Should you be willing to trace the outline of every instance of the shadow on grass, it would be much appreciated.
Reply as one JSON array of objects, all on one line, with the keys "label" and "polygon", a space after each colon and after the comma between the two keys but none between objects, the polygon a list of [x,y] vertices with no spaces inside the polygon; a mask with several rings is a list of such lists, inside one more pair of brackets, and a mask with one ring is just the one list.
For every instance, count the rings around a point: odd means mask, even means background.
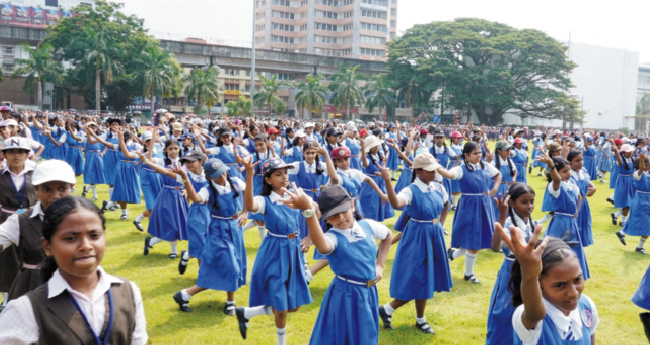
[{"label": "shadow on grass", "polygon": [[235,318],[225,315],[222,310],[225,303],[225,297],[223,301],[204,301],[191,304],[194,311],[187,313],[181,312],[173,301],[170,294],[170,305],[169,310],[173,309],[168,319],[161,323],[149,328],[147,332],[154,333],[158,337],[176,334],[183,329],[203,330],[215,327],[225,322],[234,322]]},{"label": "shadow on grass", "polygon": [[146,256],[143,255],[142,251],[137,251],[139,252],[133,254],[129,259],[125,261],[120,265],[113,268],[115,270],[128,269],[132,269],[135,267],[145,267],[150,268],[167,266],[171,263],[177,264],[178,259],[169,259],[167,251],[159,253],[151,252]]}]

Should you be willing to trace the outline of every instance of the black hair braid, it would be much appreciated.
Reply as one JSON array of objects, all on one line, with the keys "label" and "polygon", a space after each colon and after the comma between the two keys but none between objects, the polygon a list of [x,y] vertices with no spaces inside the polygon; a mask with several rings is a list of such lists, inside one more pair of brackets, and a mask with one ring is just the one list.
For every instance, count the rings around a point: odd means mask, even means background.
[{"label": "black hair braid", "polygon": [[415,171],[418,170],[422,170],[420,169],[416,169],[412,171],[411,185],[413,182],[414,184],[415,178],[416,180],[416,175]]},{"label": "black hair braid", "polygon": [[474,171],[474,167],[470,165],[471,164],[467,161],[466,157],[463,156],[463,161],[468,171],[472,172]]},{"label": "black hair braid", "polygon": [[233,183],[229,174],[226,174],[226,178],[232,190],[233,192],[234,190],[233,199],[234,199],[238,198],[240,194],[238,187]]},{"label": "black hair braid", "polygon": [[212,181],[208,181],[209,189],[210,187],[210,192],[214,195],[213,204],[213,208],[217,210],[221,209],[220,208],[219,204],[217,199],[219,194],[214,185]]},{"label": "black hair braid", "polygon": [[512,176],[513,178],[516,172],[516,168],[515,170],[514,165],[512,162],[512,161],[510,157],[507,157],[507,162],[510,169],[511,178]]},{"label": "black hair braid", "polygon": [[171,165],[172,161],[169,157],[169,156],[167,152],[168,151],[163,151],[163,154],[165,158],[164,157],[164,162],[166,166],[167,166]]},{"label": "black hair braid", "polygon": [[621,152],[619,153],[622,159],[625,169],[626,170],[630,169],[629,168],[629,167],[626,157],[625,157],[623,152]]},{"label": "black hair braid", "polygon": [[[256,155],[256,162],[260,162],[259,151],[258,153],[257,149],[255,153]],[[259,174],[260,172],[260,165],[263,165],[260,163],[258,165],[257,163],[256,170],[256,174]]]},{"label": "black hair braid", "polygon": [[322,175],[324,171],[324,170],[321,166],[320,162],[320,158],[318,154],[317,154],[315,158],[316,172],[317,175]]},{"label": "black hair braid", "polygon": [[221,141],[220,134],[216,139],[217,143],[216,141],[216,147],[222,147],[224,145],[222,139]]}]

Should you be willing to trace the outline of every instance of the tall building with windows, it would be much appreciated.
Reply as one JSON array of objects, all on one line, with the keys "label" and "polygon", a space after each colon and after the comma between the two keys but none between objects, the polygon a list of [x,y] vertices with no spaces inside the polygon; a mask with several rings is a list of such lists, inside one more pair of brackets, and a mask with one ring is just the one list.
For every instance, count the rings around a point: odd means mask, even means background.
[{"label": "tall building with windows", "polygon": [[255,5],[255,45],[263,49],[332,56],[341,56],[365,59],[386,60],[386,42],[394,38],[396,34],[397,0],[256,0]]}]

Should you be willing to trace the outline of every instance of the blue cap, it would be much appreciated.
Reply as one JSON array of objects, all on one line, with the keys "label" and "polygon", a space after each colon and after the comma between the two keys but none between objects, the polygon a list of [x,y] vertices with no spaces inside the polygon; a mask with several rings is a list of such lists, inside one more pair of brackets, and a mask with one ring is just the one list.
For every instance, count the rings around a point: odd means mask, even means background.
[{"label": "blue cap", "polygon": [[229,171],[229,166],[225,164],[220,160],[216,158],[211,158],[205,162],[203,166],[204,170],[205,176],[214,179],[216,179],[223,175],[227,171]]},{"label": "blue cap", "polygon": [[389,128],[393,128],[396,126],[392,123],[390,123],[388,127]]}]

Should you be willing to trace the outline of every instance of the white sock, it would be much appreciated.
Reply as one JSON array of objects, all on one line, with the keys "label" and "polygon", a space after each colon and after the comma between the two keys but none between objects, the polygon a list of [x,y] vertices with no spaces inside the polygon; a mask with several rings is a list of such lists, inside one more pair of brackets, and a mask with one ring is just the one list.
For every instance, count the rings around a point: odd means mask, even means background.
[{"label": "white sock", "polygon": [[637,247],[638,248],[643,248],[646,241],[646,239],[642,237],[641,239],[640,237],[640,241]]},{"label": "white sock", "polygon": [[2,306],[6,306],[8,298],[8,292],[1,292],[0,295],[1,295],[3,300],[2,305]]},{"label": "white sock", "polygon": [[182,289],[184,290],[181,290],[181,295],[182,299],[186,302],[188,302],[192,296],[188,294],[186,289]]},{"label": "white sock", "polygon": [[236,305],[236,301],[234,300],[231,301],[227,300],[226,303],[228,305]]},{"label": "white sock", "polygon": [[621,223],[625,223],[628,217],[626,216],[622,216],[621,219]]},{"label": "white sock", "polygon": [[306,269],[305,272],[305,279],[307,283],[310,283],[313,278],[313,276],[310,270],[308,269]]},{"label": "white sock", "polygon": [[278,345],[284,345],[286,342],[286,325],[284,328],[280,328],[276,327],[276,331],[278,339],[277,342]]},{"label": "white sock", "polygon": [[156,237],[153,237],[150,241],[149,245],[152,247],[156,244],[162,241],[162,240]]},{"label": "white sock", "polygon": [[190,259],[190,256],[188,252],[186,251],[182,257],[181,264],[186,265],[188,260]]},{"label": "white sock", "polygon": [[384,309],[386,313],[386,314],[391,315],[395,312],[395,309],[389,304],[391,303],[386,303],[388,304],[384,305]]},{"label": "white sock", "polygon": [[417,317],[417,314],[416,316],[416,321],[418,324],[422,324],[426,323],[426,316],[424,316],[421,318]]},{"label": "white sock", "polygon": [[245,231],[252,228],[257,225],[255,221],[251,221],[249,222],[243,227],[242,231]]},{"label": "white sock", "polygon": [[265,226],[258,226],[258,230],[260,238],[260,241],[262,241],[266,235],[267,230],[266,230]]},{"label": "white sock", "polygon": [[463,255],[465,255],[466,251],[465,249],[461,248],[459,249],[458,249],[452,253],[452,259],[455,259]]},{"label": "white sock", "polygon": [[113,187],[109,187],[108,189],[108,193],[109,201],[112,197],[114,187],[113,189]]},{"label": "white sock", "polygon": [[622,213],[622,210],[620,209],[615,213],[615,217],[617,218],[621,217]]},{"label": "white sock", "polygon": [[466,251],[465,256],[465,276],[470,276],[474,274],[474,268],[478,254],[472,254]]},{"label": "white sock", "polygon": [[456,206],[456,202],[458,198],[458,196],[456,195],[452,195],[451,202],[451,206]]},{"label": "white sock", "polygon": [[171,242],[170,241],[171,249],[171,254],[175,254],[179,253],[177,251],[177,242],[175,241]]},{"label": "white sock", "polygon": [[127,209],[121,209],[121,214],[123,215],[127,215]]},{"label": "white sock", "polygon": [[259,306],[255,307],[245,307],[244,310],[244,316],[246,319],[250,319],[253,317],[264,315],[270,315],[272,312],[272,307],[270,306]]},{"label": "white sock", "polygon": [[610,200],[611,198],[613,200],[615,196],[615,194],[613,194],[610,196]]},{"label": "white sock", "polygon": [[396,172],[397,171],[393,170],[392,171],[391,179],[392,177],[394,180],[395,176]]},{"label": "white sock", "polygon": [[144,215],[144,213],[141,213],[140,215],[136,217],[135,221],[138,222],[140,222],[146,218]]},{"label": "white sock", "polygon": [[96,198],[97,198],[97,194],[96,185],[92,185],[91,189],[92,188],[93,197]]}]

